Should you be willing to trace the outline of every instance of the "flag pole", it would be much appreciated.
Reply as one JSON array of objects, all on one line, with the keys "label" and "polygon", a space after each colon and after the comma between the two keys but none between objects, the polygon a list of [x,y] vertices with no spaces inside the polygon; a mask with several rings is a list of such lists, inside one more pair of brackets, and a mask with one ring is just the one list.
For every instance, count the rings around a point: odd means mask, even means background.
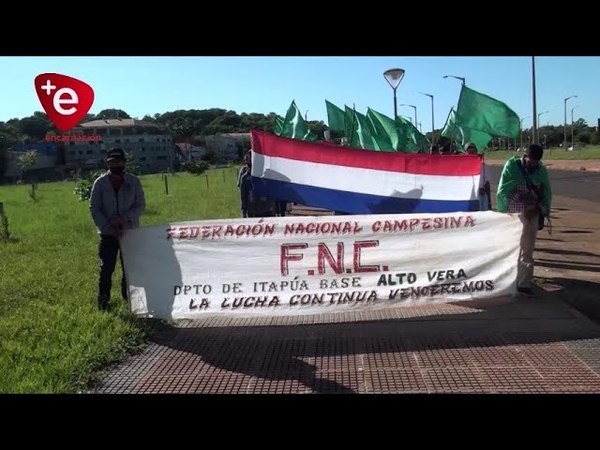
[{"label": "flag pole", "polygon": [[354,132],[354,125],[356,112],[355,108],[355,104],[353,102],[353,112],[350,129],[349,146],[351,146],[353,134]]}]

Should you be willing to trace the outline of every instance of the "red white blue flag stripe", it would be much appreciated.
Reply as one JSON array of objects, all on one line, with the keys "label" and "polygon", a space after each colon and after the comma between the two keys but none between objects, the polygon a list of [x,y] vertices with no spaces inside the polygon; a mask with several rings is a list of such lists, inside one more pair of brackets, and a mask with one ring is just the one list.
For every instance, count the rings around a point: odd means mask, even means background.
[{"label": "red white blue flag stripe", "polygon": [[343,147],[324,143],[317,143],[275,136],[261,131],[252,131],[252,175],[254,188],[257,195],[274,197],[279,199],[351,214],[409,213],[474,211],[479,210],[478,192],[482,162],[479,155],[431,155],[395,152],[381,152]]}]

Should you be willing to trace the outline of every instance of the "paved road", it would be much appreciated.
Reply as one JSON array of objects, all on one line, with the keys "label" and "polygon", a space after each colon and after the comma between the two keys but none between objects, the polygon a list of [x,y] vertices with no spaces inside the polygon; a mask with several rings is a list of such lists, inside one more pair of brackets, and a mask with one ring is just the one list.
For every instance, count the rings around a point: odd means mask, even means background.
[{"label": "paved road", "polygon": [[[600,172],[571,171],[550,169],[549,172],[553,195],[556,197],[565,197],[569,199],[583,200],[587,204],[578,206],[583,206],[587,211],[600,213],[600,200],[599,196],[600,188]],[[502,167],[497,165],[490,165],[489,168],[492,178],[492,183],[494,190],[501,174]]]}]

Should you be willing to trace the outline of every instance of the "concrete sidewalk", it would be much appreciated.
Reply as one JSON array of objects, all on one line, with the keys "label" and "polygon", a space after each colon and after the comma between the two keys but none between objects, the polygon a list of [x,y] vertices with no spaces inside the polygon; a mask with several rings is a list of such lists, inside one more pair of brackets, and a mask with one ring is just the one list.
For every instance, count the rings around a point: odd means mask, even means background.
[{"label": "concrete sidewalk", "polygon": [[563,303],[556,293],[549,292],[535,299],[519,298],[481,307],[475,305],[449,304],[314,316],[254,319],[218,319],[179,323],[179,328],[165,327],[158,332],[145,351],[109,373],[95,391],[101,393],[595,393],[600,392],[600,327]]}]

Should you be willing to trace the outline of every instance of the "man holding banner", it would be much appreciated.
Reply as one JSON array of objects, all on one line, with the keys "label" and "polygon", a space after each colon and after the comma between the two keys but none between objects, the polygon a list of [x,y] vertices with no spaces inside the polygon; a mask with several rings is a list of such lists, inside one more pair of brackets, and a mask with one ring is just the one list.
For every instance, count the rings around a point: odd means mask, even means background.
[{"label": "man holding banner", "polygon": [[124,151],[118,147],[108,151],[105,160],[109,170],[94,181],[90,197],[90,208],[92,217],[100,235],[99,252],[100,266],[98,299],[98,309],[107,311],[110,307],[110,297],[113,273],[116,266],[117,254],[120,253],[123,272],[121,283],[121,291],[123,299],[127,301],[127,287],[120,243],[120,239],[127,230],[139,227],[139,218],[145,208],[145,195],[139,178],[132,174],[125,172],[126,159]]},{"label": "man holding banner", "polygon": [[516,156],[509,159],[505,164],[499,182],[497,194],[497,204],[499,212],[512,213],[520,213],[520,217],[523,224],[523,231],[521,237],[517,281],[517,290],[528,295],[533,295],[532,285],[534,266],[533,254],[537,232],[543,228],[543,218],[549,216],[552,195],[546,167],[541,162],[543,155],[543,148],[537,144],[531,144],[526,154],[520,158]]}]

